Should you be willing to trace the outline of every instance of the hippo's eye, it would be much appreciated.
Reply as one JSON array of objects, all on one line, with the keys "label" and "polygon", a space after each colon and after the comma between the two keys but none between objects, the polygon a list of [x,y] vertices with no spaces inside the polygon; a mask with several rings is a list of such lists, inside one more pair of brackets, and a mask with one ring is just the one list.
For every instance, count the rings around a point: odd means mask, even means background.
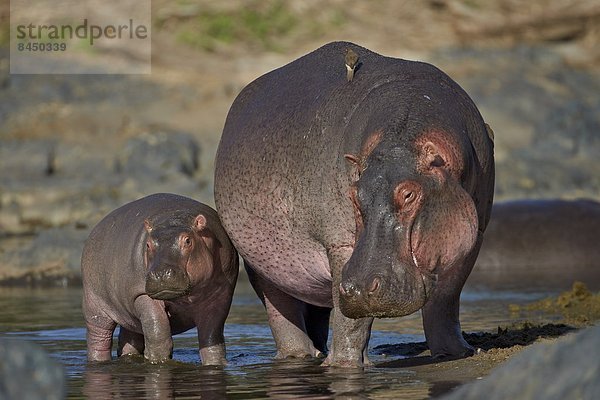
[{"label": "hippo's eye", "polygon": [[192,242],[190,237],[186,237],[185,236],[184,243],[186,246],[190,246],[192,243]]},{"label": "hippo's eye", "polygon": [[408,181],[399,184],[396,189],[394,194],[396,203],[398,208],[400,212],[408,211],[414,204],[417,200],[419,193],[419,189],[418,185],[413,182]]}]

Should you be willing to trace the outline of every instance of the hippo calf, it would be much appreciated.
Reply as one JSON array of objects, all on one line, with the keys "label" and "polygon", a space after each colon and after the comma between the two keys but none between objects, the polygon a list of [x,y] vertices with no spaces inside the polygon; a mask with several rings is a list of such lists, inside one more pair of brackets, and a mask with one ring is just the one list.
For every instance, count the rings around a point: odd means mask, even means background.
[{"label": "hippo calf", "polygon": [[466,93],[444,73],[429,64],[385,57],[350,42],[331,43],[255,80],[240,92],[229,112],[216,156],[215,177],[215,203],[225,229],[243,258],[253,287],[264,303],[280,357],[316,356],[327,352],[328,322],[332,311],[333,341],[323,365],[358,366],[368,362],[366,354],[373,317],[404,316],[422,308],[424,331],[433,356],[466,356],[474,351],[463,339],[459,322],[459,295],[477,257],[491,209],[494,181],[493,134]]},{"label": "hippo calf", "polygon": [[172,335],[197,327],[201,361],[206,365],[225,364],[224,324],[230,308],[238,271],[238,256],[213,209],[189,198],[171,194],[154,194],[127,204],[113,211],[95,226],[85,244],[82,257],[83,309],[87,330],[87,348],[89,361],[111,360],[112,333],[118,324],[120,328],[117,354],[142,354],[152,362],[164,361],[172,356],[173,343]]}]

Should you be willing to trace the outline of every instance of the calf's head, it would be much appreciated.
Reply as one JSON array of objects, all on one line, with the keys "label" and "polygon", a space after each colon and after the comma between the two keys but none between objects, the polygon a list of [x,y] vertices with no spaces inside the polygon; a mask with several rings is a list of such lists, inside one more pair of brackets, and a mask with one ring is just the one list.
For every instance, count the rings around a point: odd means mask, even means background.
[{"label": "calf's head", "polygon": [[147,294],[154,299],[171,300],[189,294],[194,287],[205,281],[210,277],[213,267],[212,243],[213,239],[207,227],[207,218],[199,213],[197,216],[175,216],[166,220],[152,223],[148,220],[145,221],[146,237],[144,256],[146,267],[146,280],[145,289]]},{"label": "calf's head", "polygon": [[343,314],[353,319],[368,316],[390,317],[407,315],[421,308],[435,289],[438,278],[462,262],[475,246],[478,229],[478,218],[474,202],[468,191],[471,184],[472,156],[453,135],[439,131],[428,131],[404,146],[388,146],[370,143],[367,154],[345,156],[355,167],[355,182],[350,189],[356,224],[355,244],[353,254],[343,269],[340,287],[340,306]]}]

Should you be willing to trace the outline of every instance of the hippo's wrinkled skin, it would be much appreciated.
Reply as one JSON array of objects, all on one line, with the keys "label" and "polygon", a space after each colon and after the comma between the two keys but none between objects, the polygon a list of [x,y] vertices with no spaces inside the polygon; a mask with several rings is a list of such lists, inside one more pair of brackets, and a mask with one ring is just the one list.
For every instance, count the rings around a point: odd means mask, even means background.
[{"label": "hippo's wrinkled skin", "polygon": [[87,328],[88,360],[93,361],[111,360],[112,332],[120,324],[118,354],[142,354],[153,363],[171,358],[173,346],[172,336],[197,326],[201,361],[205,364],[225,365],[224,324],[229,311],[238,272],[238,256],[213,209],[189,198],[170,194],[155,194],[124,205],[107,215],[92,231],[84,247],[82,258],[83,310]]},{"label": "hippo's wrinkled skin", "polygon": [[[475,261],[492,203],[494,176],[492,133],[467,95],[453,80],[431,65],[384,57],[350,43],[336,42],[327,45],[250,83],[231,106],[217,154],[215,177],[215,201],[224,226],[244,260],[253,285],[265,305],[280,357],[315,355],[326,352],[329,312],[333,307],[333,342],[324,365],[356,366],[367,362],[366,351],[373,317],[403,316],[422,308],[425,333],[433,356],[472,354],[473,349],[462,338],[458,316],[460,291]],[[350,47],[359,57],[352,81],[347,81],[344,57]]]}]

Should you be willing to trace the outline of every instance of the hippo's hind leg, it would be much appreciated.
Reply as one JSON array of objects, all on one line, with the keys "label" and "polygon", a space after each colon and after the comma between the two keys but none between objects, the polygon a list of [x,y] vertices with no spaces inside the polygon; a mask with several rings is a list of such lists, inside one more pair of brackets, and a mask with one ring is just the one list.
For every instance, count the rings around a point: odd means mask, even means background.
[{"label": "hippo's hind leg", "polygon": [[144,336],[136,332],[130,331],[120,325],[119,331],[117,353],[119,357],[123,355],[139,355],[143,354],[144,350]]},{"label": "hippo's hind leg", "polygon": [[252,270],[252,267],[246,262],[244,262],[249,278],[250,282],[257,294],[261,299],[266,309],[269,323],[277,348],[277,353],[276,358],[280,359],[290,357],[302,358],[311,356],[315,357],[321,355],[320,351],[315,348],[307,332],[304,316],[306,309],[305,303],[279,290]]},{"label": "hippo's hind leg", "polygon": [[315,348],[325,355],[328,351],[327,346],[329,331],[329,322],[331,310],[330,308],[321,307],[309,304],[306,304],[305,321],[307,333]]},{"label": "hippo's hind leg", "polygon": [[112,343],[114,330],[118,324],[101,312],[96,312],[90,309],[86,306],[86,302],[84,301],[83,307],[86,325],[87,357],[89,361],[106,361],[111,360]]},{"label": "hippo's hind leg", "polygon": [[117,323],[110,318],[103,310],[101,303],[97,301],[93,294],[84,287],[84,293],[82,305],[82,309],[86,325],[87,357],[89,361],[106,361],[111,360],[112,343],[113,339],[113,333]]}]

